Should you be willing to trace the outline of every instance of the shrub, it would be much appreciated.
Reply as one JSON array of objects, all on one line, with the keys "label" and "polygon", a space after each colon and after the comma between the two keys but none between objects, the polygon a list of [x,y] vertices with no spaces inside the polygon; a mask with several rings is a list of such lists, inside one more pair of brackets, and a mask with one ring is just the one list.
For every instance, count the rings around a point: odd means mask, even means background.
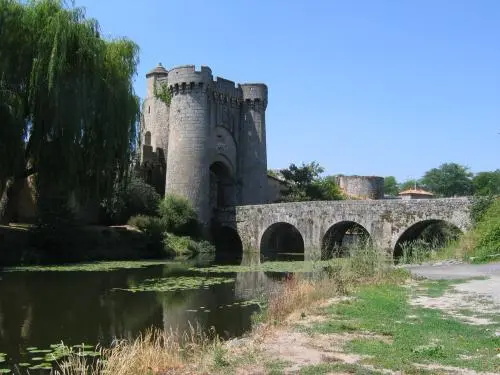
[{"label": "shrub", "polygon": [[138,215],[155,215],[157,211],[160,200],[160,196],[153,187],[138,177],[132,177],[130,180],[116,186],[115,191],[109,199],[105,199],[101,204],[104,211],[104,221],[111,224],[124,224],[131,216]]},{"label": "shrub", "polygon": [[199,241],[195,241],[193,240],[191,244],[191,248],[193,252],[197,254],[202,253],[212,253],[216,251],[216,250],[215,246],[208,241],[204,240]]},{"label": "shrub", "polygon": [[170,233],[180,236],[199,236],[200,232],[196,212],[190,202],[186,198],[170,194],[169,194],[160,202],[158,211],[167,231]]},{"label": "shrub", "polygon": [[481,221],[481,220],[488,209],[493,203],[495,200],[494,196],[488,195],[490,196],[475,196],[472,201],[471,212],[471,217],[474,224],[476,224]]},{"label": "shrub", "polygon": [[137,215],[130,218],[127,223],[128,225],[133,226],[142,231],[147,237],[148,247],[153,250],[161,252],[163,248],[162,242],[165,230],[165,227],[163,222],[159,217],[141,215]]},{"label": "shrub", "polygon": [[164,247],[166,252],[170,254],[177,255],[193,255],[201,253],[215,252],[215,248],[210,242],[206,241],[196,241],[192,239],[188,236],[179,236],[169,233],[165,233],[163,241]]},{"label": "shrub", "polygon": [[192,253],[189,249],[190,244],[192,240],[187,236],[177,236],[169,233],[165,233],[163,240],[164,248],[166,252],[175,255],[184,255]]},{"label": "shrub", "polygon": [[473,231],[474,244],[473,255],[477,257],[480,260],[485,260],[500,253],[500,199],[496,199],[485,212],[481,220],[476,225]]}]

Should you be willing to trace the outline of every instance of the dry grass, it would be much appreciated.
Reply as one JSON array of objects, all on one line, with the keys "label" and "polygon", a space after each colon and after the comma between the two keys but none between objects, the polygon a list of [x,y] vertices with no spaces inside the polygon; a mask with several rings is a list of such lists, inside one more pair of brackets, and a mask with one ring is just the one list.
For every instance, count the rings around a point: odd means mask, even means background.
[{"label": "dry grass", "polygon": [[[102,360],[96,360],[93,364],[89,364],[76,355],[71,356],[61,367],[60,375],[99,375],[103,374],[124,375],[137,375],[212,374],[220,372],[226,366],[230,366],[225,357],[225,350],[220,340],[215,334],[209,335],[205,334],[200,327],[192,328],[183,334],[171,331],[150,330],[132,342],[120,341],[111,348],[103,350]],[[363,284],[402,280],[408,276],[403,269],[395,270],[390,266],[386,256],[376,249],[359,249],[352,253],[350,258],[330,262],[321,274],[300,276],[296,275],[291,276],[275,289],[269,292],[268,306],[259,319],[265,323],[282,324],[292,313],[305,311],[310,307],[329,298],[346,294]]]},{"label": "dry grass", "polygon": [[365,247],[360,249],[352,250],[350,257],[342,261],[334,260],[324,267],[324,272],[315,279],[305,278],[299,274],[291,276],[279,287],[271,292],[267,308],[262,319],[275,324],[283,322],[287,316],[296,311],[306,309],[315,303],[329,298],[348,294],[357,287],[364,284],[375,284],[381,282],[394,281],[406,279],[405,270],[395,271],[387,255],[370,247]]},{"label": "dry grass", "polygon": [[125,340],[119,341],[109,349],[102,350],[102,358],[91,363],[76,354],[71,356],[60,365],[61,369],[53,373],[57,375],[98,375],[102,374],[125,375],[140,375],[201,374],[206,373],[210,361],[206,353],[212,353],[222,344],[217,337],[213,338],[203,332],[201,328],[191,326],[189,330],[181,334],[176,331],[148,330],[132,342]]}]

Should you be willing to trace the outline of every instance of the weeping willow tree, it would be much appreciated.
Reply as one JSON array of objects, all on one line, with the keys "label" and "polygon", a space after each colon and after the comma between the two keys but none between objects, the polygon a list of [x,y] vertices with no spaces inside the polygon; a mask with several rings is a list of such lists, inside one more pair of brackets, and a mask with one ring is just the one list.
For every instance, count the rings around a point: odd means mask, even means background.
[{"label": "weeping willow tree", "polygon": [[83,8],[67,8],[62,0],[21,1],[0,0],[0,220],[8,220],[9,204],[19,183],[31,175],[35,176],[39,216],[42,220],[56,208],[60,216],[70,205],[69,201],[90,202],[110,194],[114,184],[126,178],[135,143],[139,106],[139,100],[131,86],[138,62],[138,46],[127,39],[107,40],[100,38],[98,21],[86,18]]}]

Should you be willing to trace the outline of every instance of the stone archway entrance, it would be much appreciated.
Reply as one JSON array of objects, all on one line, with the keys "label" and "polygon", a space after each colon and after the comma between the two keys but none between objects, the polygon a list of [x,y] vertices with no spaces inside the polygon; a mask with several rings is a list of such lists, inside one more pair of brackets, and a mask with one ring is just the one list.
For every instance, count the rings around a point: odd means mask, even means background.
[{"label": "stone archway entrance", "polygon": [[229,168],[221,161],[215,161],[210,167],[210,208],[215,209],[222,208],[235,205],[236,203],[235,195],[236,191],[235,186],[235,182]]}]

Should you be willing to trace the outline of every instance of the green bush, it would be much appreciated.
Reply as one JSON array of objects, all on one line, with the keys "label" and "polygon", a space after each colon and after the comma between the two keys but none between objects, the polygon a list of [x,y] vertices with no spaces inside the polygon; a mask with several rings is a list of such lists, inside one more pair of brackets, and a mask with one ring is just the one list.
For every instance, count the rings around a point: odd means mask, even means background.
[{"label": "green bush", "polygon": [[193,240],[191,244],[190,248],[195,254],[204,253],[211,253],[216,251],[216,250],[215,246],[208,241],[204,240],[199,241],[195,241]]},{"label": "green bush", "polygon": [[163,240],[164,248],[166,252],[170,254],[179,256],[180,255],[186,255],[191,253],[189,248],[192,241],[190,237],[186,236],[177,236],[169,233],[165,233]]},{"label": "green bush", "polygon": [[203,241],[196,241],[192,239],[188,236],[179,236],[169,233],[165,233],[163,241],[165,251],[169,254],[176,255],[195,255],[200,253],[204,253],[215,252],[215,248],[210,242],[202,240]]},{"label": "green bush", "polygon": [[495,201],[495,197],[490,195],[484,196],[475,196],[472,201],[471,212],[471,217],[474,224],[476,224],[481,221],[481,220],[488,209],[493,203]]},{"label": "green bush", "polygon": [[490,206],[483,215],[481,220],[477,224],[473,231],[474,244],[473,255],[478,260],[486,260],[493,256],[500,254],[500,199],[497,198]]},{"label": "green bush", "polygon": [[137,215],[130,218],[127,223],[128,225],[133,226],[142,231],[147,237],[148,246],[149,250],[153,250],[161,253],[163,249],[163,245],[162,242],[165,231],[165,227],[163,222],[160,218],[152,216],[141,215]]},{"label": "green bush", "polygon": [[190,202],[186,198],[170,194],[169,194],[160,202],[158,212],[165,226],[167,232],[180,236],[191,236],[196,237],[200,235],[200,230],[196,212]]},{"label": "green bush", "polygon": [[108,224],[123,224],[131,217],[135,215],[155,215],[161,198],[154,188],[139,177],[132,177],[130,180],[117,185],[113,194],[109,199],[105,199],[101,204],[104,212],[104,216],[103,220]]}]

